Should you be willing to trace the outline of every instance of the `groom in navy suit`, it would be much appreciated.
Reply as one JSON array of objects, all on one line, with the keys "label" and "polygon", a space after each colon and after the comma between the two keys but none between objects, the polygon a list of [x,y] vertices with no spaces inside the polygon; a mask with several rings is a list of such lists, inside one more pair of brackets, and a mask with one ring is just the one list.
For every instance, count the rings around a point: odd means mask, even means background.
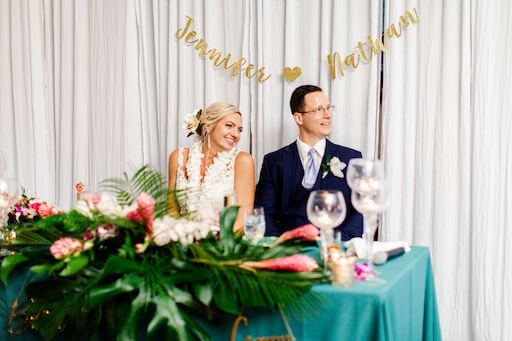
[{"label": "groom in navy suit", "polygon": [[[351,191],[346,181],[346,172],[347,168],[338,162],[338,167],[341,171],[332,172],[327,165],[328,160],[336,157],[347,166],[350,159],[363,157],[360,152],[349,148],[334,144],[325,138],[332,132],[332,115],[334,110],[321,88],[311,85],[303,85],[294,90],[290,100],[291,112],[299,128],[299,136],[295,142],[265,156],[256,190],[255,205],[264,207],[266,220],[266,235],[277,236],[296,227],[309,223],[306,213],[306,204],[310,193],[315,190],[340,190],[343,194],[346,202],[347,212],[345,221],[335,229],[341,232],[343,241],[361,236],[363,232],[363,222],[362,215],[355,210],[351,202]],[[324,169],[328,169],[327,173],[324,178]]]}]

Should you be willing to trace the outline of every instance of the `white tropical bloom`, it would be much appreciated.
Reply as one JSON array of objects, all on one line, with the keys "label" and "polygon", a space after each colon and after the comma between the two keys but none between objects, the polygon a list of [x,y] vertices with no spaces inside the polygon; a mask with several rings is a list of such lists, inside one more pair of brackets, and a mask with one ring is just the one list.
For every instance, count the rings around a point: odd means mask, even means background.
[{"label": "white tropical bloom", "polygon": [[220,231],[218,227],[213,225],[206,221],[190,221],[183,219],[176,219],[166,215],[162,218],[156,219],[153,223],[153,241],[158,246],[163,246],[173,242],[180,242],[184,247],[196,241],[206,238],[210,232]]},{"label": "white tropical bloom", "polygon": [[88,204],[85,200],[78,200],[75,206],[75,210],[79,212],[81,214],[89,218],[92,218],[92,214],[91,209]]},{"label": "white tropical bloom", "polygon": [[344,162],[340,161],[338,157],[333,157],[330,161],[329,166],[332,173],[336,176],[342,178],[344,177],[343,170],[346,166],[346,165]]},{"label": "white tropical bloom", "polygon": [[[332,157],[327,164],[327,166],[333,175],[340,178],[344,178],[343,169],[345,169],[346,165],[344,162],[340,161],[338,157]],[[328,171],[326,170],[325,169],[322,175],[322,178],[325,178],[326,175],[327,177]],[[322,165],[323,168],[326,165]]]},{"label": "white tropical bloom", "polygon": [[183,125],[183,129],[187,131],[190,134],[194,134],[200,122],[198,116],[199,111],[200,113],[200,109],[198,109],[193,112],[188,114],[185,118],[184,124]]},{"label": "white tropical bloom", "polygon": [[118,203],[116,198],[113,196],[107,193],[103,193],[102,192],[100,201],[97,205],[97,210],[104,215],[111,216],[122,216],[123,209],[122,208]]}]

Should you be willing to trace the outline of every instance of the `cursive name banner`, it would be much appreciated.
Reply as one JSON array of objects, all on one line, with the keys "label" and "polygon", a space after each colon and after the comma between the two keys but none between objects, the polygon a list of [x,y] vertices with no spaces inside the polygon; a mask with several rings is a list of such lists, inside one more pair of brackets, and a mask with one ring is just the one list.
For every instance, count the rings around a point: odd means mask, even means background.
[{"label": "cursive name banner", "polygon": [[[394,37],[397,39],[402,35],[402,31],[410,25],[415,24],[419,21],[419,17],[415,8],[413,8],[413,13],[410,11],[406,11],[404,15],[400,16],[399,21],[390,25],[381,36],[374,39],[369,35],[366,43],[359,41],[355,48],[356,52],[351,53],[342,58],[341,57],[339,52],[335,52],[327,55],[327,60],[331,79],[336,79],[336,70],[341,78],[344,76],[344,69],[349,70],[354,70],[359,66],[362,57],[363,62],[367,63],[371,62],[373,55],[377,55],[381,52],[387,52],[389,48],[390,39]],[[369,50],[365,50],[364,44],[369,46]]]},{"label": "cursive name banner", "polygon": [[224,56],[222,52],[215,48],[210,48],[207,42],[203,38],[197,37],[197,32],[190,29],[193,22],[193,18],[186,16],[186,23],[184,28],[179,28],[175,35],[178,40],[184,39],[185,45],[194,46],[200,59],[208,58],[212,62],[215,67],[221,66],[226,70],[231,70],[231,75],[236,76],[240,73],[242,73],[248,78],[256,77],[257,81],[262,83],[270,78],[271,74],[266,75],[265,67],[256,68],[255,64],[250,64],[246,65],[247,59],[243,57],[236,60],[231,63],[231,52]]}]

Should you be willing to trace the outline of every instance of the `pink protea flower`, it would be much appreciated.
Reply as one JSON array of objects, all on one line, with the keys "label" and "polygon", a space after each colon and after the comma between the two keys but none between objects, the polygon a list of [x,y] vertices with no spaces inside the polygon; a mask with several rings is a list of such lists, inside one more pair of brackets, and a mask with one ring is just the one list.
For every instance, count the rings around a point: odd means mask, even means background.
[{"label": "pink protea flower", "polygon": [[319,235],[319,231],[318,228],[311,224],[308,224],[301,226],[294,229],[286,232],[282,234],[276,242],[271,245],[273,246],[282,243],[288,240],[295,239],[312,240],[310,241],[316,240]]},{"label": "pink protea flower", "polygon": [[55,259],[62,259],[70,257],[79,255],[83,248],[80,240],[73,238],[64,237],[66,238],[61,238],[54,242],[50,249],[51,254],[53,255]]},{"label": "pink protea flower", "polygon": [[314,259],[302,254],[295,255],[279,258],[271,259],[260,261],[253,261],[243,262],[240,267],[255,269],[261,269],[277,271],[300,272],[310,272],[318,268],[318,265]]}]

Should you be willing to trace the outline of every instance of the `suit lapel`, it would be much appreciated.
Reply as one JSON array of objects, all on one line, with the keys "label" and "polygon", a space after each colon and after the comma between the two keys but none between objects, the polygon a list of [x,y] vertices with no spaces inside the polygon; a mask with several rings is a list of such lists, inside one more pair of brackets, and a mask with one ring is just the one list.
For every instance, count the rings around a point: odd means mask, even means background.
[{"label": "suit lapel", "polygon": [[302,179],[304,175],[304,171],[299,156],[297,147],[296,142],[294,142],[287,147],[284,157],[283,172],[284,179],[283,180],[283,193],[286,197],[284,201],[285,206],[288,201],[290,195],[294,192],[297,185]]},{"label": "suit lapel", "polygon": [[[324,154],[322,160],[322,165],[326,164],[326,160],[329,155],[331,157],[336,156],[333,144],[327,139],[326,140],[326,146]],[[323,177],[321,180],[321,189],[328,189],[332,187],[331,181],[333,176],[329,169],[327,174],[324,179]],[[322,166],[320,166],[319,176],[322,177],[323,173]]]}]

